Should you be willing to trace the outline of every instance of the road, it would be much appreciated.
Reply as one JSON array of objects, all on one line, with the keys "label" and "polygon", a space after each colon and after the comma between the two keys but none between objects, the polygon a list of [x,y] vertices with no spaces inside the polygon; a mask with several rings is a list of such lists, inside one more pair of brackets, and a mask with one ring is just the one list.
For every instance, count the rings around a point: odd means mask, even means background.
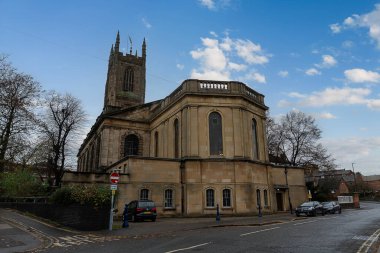
[{"label": "road", "polygon": [[[380,203],[362,203],[361,209],[355,210],[351,209],[343,210],[342,214],[329,215],[296,219],[296,217],[287,221],[276,222],[263,226],[255,226],[241,223],[237,226],[231,223],[219,226],[200,226],[189,229],[181,229],[166,231],[164,222],[136,223],[132,224],[135,228],[140,227],[145,232],[135,235],[120,232],[116,234],[112,233],[107,235],[82,233],[78,234],[62,231],[49,232],[50,243],[46,244],[42,250],[44,252],[86,252],[90,253],[103,252],[161,252],[165,253],[186,252],[272,252],[280,253],[313,252],[375,253],[379,244],[380,224]],[[191,222],[190,218],[183,222]]]}]

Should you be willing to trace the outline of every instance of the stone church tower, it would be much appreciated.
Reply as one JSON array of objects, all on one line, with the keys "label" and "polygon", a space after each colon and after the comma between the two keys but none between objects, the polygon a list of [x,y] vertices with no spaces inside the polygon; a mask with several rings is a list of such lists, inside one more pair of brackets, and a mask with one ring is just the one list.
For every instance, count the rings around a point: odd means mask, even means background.
[{"label": "stone church tower", "polygon": [[132,50],[132,42],[130,39],[130,50],[124,56],[120,49],[120,36],[118,31],[117,35],[115,45],[112,45],[109,60],[104,102],[103,113],[120,110],[132,106],[144,104],[145,100],[146,78],[146,44],[144,39],[142,46],[142,55],[141,57],[137,55],[137,49],[134,56]]}]

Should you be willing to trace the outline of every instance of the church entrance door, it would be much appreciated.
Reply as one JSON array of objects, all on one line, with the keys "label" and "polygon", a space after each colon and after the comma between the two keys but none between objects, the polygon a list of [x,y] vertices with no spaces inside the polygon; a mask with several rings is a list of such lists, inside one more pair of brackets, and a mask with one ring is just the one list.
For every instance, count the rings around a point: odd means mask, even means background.
[{"label": "church entrance door", "polygon": [[283,205],[283,194],[278,192],[276,193],[277,207],[277,211],[282,211],[284,210]]}]

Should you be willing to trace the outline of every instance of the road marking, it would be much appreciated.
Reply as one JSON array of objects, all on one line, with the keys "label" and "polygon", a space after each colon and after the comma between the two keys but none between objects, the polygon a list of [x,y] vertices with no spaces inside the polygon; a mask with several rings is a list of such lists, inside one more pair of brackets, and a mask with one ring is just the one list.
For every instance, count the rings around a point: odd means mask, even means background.
[{"label": "road marking", "polygon": [[318,220],[311,220],[311,221],[296,223],[297,224],[292,224],[295,226],[305,224],[316,222]]},{"label": "road marking", "polygon": [[172,253],[176,252],[183,251],[187,250],[192,249],[206,245],[212,243],[210,242],[206,242],[208,243],[198,244],[200,245],[195,245],[190,247],[178,249],[170,251],[164,252],[167,253]]},{"label": "road marking", "polygon": [[266,229],[263,230],[255,231],[243,234],[239,235],[241,236],[244,236],[257,233],[262,232],[263,232],[276,229],[281,228],[279,227],[275,227]]},{"label": "road marking", "polygon": [[358,253],[367,253],[371,247],[374,242],[377,241],[380,235],[380,229],[379,229],[373,233],[362,245],[357,252]]}]

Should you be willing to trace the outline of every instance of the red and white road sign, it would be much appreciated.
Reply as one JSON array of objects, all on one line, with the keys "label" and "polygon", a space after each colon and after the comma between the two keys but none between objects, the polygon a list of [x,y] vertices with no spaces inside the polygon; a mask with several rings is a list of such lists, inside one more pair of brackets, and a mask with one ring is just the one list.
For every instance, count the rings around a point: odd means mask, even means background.
[{"label": "red and white road sign", "polygon": [[119,180],[120,176],[119,178],[119,173],[115,172],[112,172],[110,176],[110,180],[112,184],[117,184]]}]

